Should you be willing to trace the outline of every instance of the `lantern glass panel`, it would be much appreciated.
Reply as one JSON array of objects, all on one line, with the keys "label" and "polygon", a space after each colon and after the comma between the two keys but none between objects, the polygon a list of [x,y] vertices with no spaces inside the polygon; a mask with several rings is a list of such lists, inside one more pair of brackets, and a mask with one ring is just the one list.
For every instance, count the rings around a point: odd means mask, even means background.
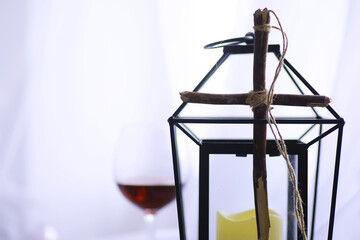
[{"label": "lantern glass panel", "polygon": [[[254,205],[252,175],[252,155],[248,155],[243,157],[236,156],[235,154],[211,154],[209,158],[210,163],[209,200],[209,240],[216,240],[217,222],[217,213],[232,214],[239,213],[254,209]],[[292,208],[293,201],[288,197],[289,186],[291,190],[291,183],[289,183],[288,174],[286,165],[281,157],[271,157],[267,156],[268,184],[268,188],[269,208],[279,214],[282,219],[283,239],[295,239],[296,229],[293,212],[290,212],[291,221],[288,223],[288,210]],[[297,155],[291,155],[291,158],[294,163],[297,161]],[[287,238],[288,230],[292,233],[293,238]]]}]

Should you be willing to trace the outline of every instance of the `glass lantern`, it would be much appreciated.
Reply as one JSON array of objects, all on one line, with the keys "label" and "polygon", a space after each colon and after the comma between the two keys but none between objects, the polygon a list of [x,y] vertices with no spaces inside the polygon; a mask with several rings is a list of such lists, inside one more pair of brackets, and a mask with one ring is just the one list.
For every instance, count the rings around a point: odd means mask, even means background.
[{"label": "glass lantern", "polygon": [[[230,240],[221,238],[221,230],[230,235],[232,231],[253,232],[246,222],[253,226],[255,220],[253,215],[254,203],[252,177],[252,159],[253,149],[252,128],[254,123],[261,122],[266,123],[266,119],[254,120],[249,106],[229,105],[204,105],[188,103],[182,103],[169,119],[172,152],[176,191],[179,231],[180,239],[217,240]],[[277,123],[281,129],[286,143],[291,163],[296,171],[299,190],[302,197],[307,231],[309,239],[314,239],[314,232],[316,221],[317,196],[324,193],[318,189],[320,161],[326,156],[326,164],[333,164],[333,183],[325,194],[329,194],[328,239],[331,239],[334,226],[336,198],[344,121],[329,104],[326,108],[278,106],[274,109]],[[246,92],[251,89],[251,81],[246,81],[247,77],[251,79],[253,44],[250,34],[221,47],[223,52],[220,58],[195,88],[194,92],[204,91],[209,92],[229,91]],[[301,239],[301,233],[297,228],[293,200],[294,196],[292,184],[289,180],[286,164],[279,154],[274,139],[267,138],[267,168],[269,209],[276,222],[272,226],[276,226],[280,239]],[[318,95],[318,93],[285,58],[283,67],[285,71],[280,77],[280,91]],[[192,173],[193,177],[182,185],[182,161],[190,162],[193,169]],[[267,62],[277,64],[281,54],[279,45],[269,45],[267,51],[275,56]],[[222,228],[223,221],[241,221],[239,226]],[[235,87],[227,82],[235,79],[237,83]],[[229,74],[231,68],[237,69]],[[226,61],[230,57],[233,61]]]}]

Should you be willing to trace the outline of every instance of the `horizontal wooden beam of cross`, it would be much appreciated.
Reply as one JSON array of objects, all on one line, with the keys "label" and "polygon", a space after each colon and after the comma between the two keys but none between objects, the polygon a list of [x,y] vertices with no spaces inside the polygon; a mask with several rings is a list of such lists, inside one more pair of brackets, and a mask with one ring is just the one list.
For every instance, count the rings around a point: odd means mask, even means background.
[{"label": "horizontal wooden beam of cross", "polygon": [[[192,103],[212,104],[229,105],[249,105],[249,93],[237,94],[215,94],[209,93],[193,92],[185,91],[180,93],[180,96],[183,102]],[[274,94],[272,104],[275,105],[300,106],[317,107],[326,107],[332,101],[329,97],[321,95],[305,95],[283,94]]]}]

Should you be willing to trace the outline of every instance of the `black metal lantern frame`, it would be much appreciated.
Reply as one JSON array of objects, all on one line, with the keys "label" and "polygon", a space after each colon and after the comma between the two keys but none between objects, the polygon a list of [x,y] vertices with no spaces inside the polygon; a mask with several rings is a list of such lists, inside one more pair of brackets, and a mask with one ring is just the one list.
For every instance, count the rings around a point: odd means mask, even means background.
[{"label": "black metal lantern frame", "polygon": [[[175,181],[176,187],[176,196],[180,239],[185,240],[186,238],[180,164],[177,149],[176,128],[181,131],[196,144],[199,146],[200,157],[199,158],[199,224],[198,240],[209,240],[209,154],[234,154],[242,156],[248,154],[252,154],[253,149],[252,140],[246,139],[237,140],[221,139],[201,139],[189,129],[189,124],[244,124],[267,123],[265,119],[256,120],[252,118],[233,117],[229,118],[223,117],[200,118],[182,117],[179,116],[187,104],[183,102],[168,120],[170,127],[171,142]],[[297,155],[298,159],[297,164],[293,163],[297,169],[299,188],[304,204],[305,223],[307,227],[308,171],[308,148],[316,143],[318,144],[318,149],[315,175],[314,194],[311,225],[310,232],[310,239],[314,239],[314,228],[320,155],[321,141],[328,135],[337,130],[337,141],[333,177],[332,194],[329,218],[328,235],[328,239],[332,239],[334,225],[336,201],[342,140],[344,121],[335,111],[330,105],[326,107],[332,118],[325,118],[321,117],[317,110],[312,108],[315,117],[305,118],[276,118],[277,124],[306,124],[311,126],[299,139],[293,140],[285,140],[289,155]],[[193,91],[198,92],[215,72],[229,56],[239,54],[249,54],[253,53],[254,45],[250,41],[245,41],[247,45],[232,44],[223,46],[223,54],[220,58],[195,88]],[[301,94],[305,94],[299,86],[300,81],[313,95],[320,95],[285,58],[283,67],[286,72]],[[319,134],[309,142],[302,142],[302,137],[315,126],[319,126]],[[279,154],[275,144],[274,140],[267,140],[267,152],[270,156]],[[281,58],[280,45],[268,45],[268,52],[274,54],[278,60]],[[288,232],[290,226],[294,221],[288,215]],[[329,128],[324,132],[323,125],[329,125]],[[297,238],[300,239],[301,234],[298,230]],[[291,240],[290,233],[287,238]],[[288,209],[292,205],[288,204]]]}]

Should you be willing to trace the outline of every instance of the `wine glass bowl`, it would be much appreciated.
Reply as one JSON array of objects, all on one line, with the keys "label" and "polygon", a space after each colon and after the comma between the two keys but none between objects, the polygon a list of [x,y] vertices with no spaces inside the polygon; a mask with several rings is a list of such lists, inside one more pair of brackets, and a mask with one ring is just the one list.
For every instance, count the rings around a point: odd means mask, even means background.
[{"label": "wine glass bowl", "polygon": [[132,203],[143,211],[145,221],[148,226],[147,234],[151,240],[155,238],[153,223],[156,213],[162,208],[175,199],[176,194],[172,162],[170,143],[170,135],[165,126],[148,125],[143,123],[134,124],[123,126],[120,132],[118,141],[116,145],[116,150],[114,164],[114,171],[115,181],[121,193]]}]

